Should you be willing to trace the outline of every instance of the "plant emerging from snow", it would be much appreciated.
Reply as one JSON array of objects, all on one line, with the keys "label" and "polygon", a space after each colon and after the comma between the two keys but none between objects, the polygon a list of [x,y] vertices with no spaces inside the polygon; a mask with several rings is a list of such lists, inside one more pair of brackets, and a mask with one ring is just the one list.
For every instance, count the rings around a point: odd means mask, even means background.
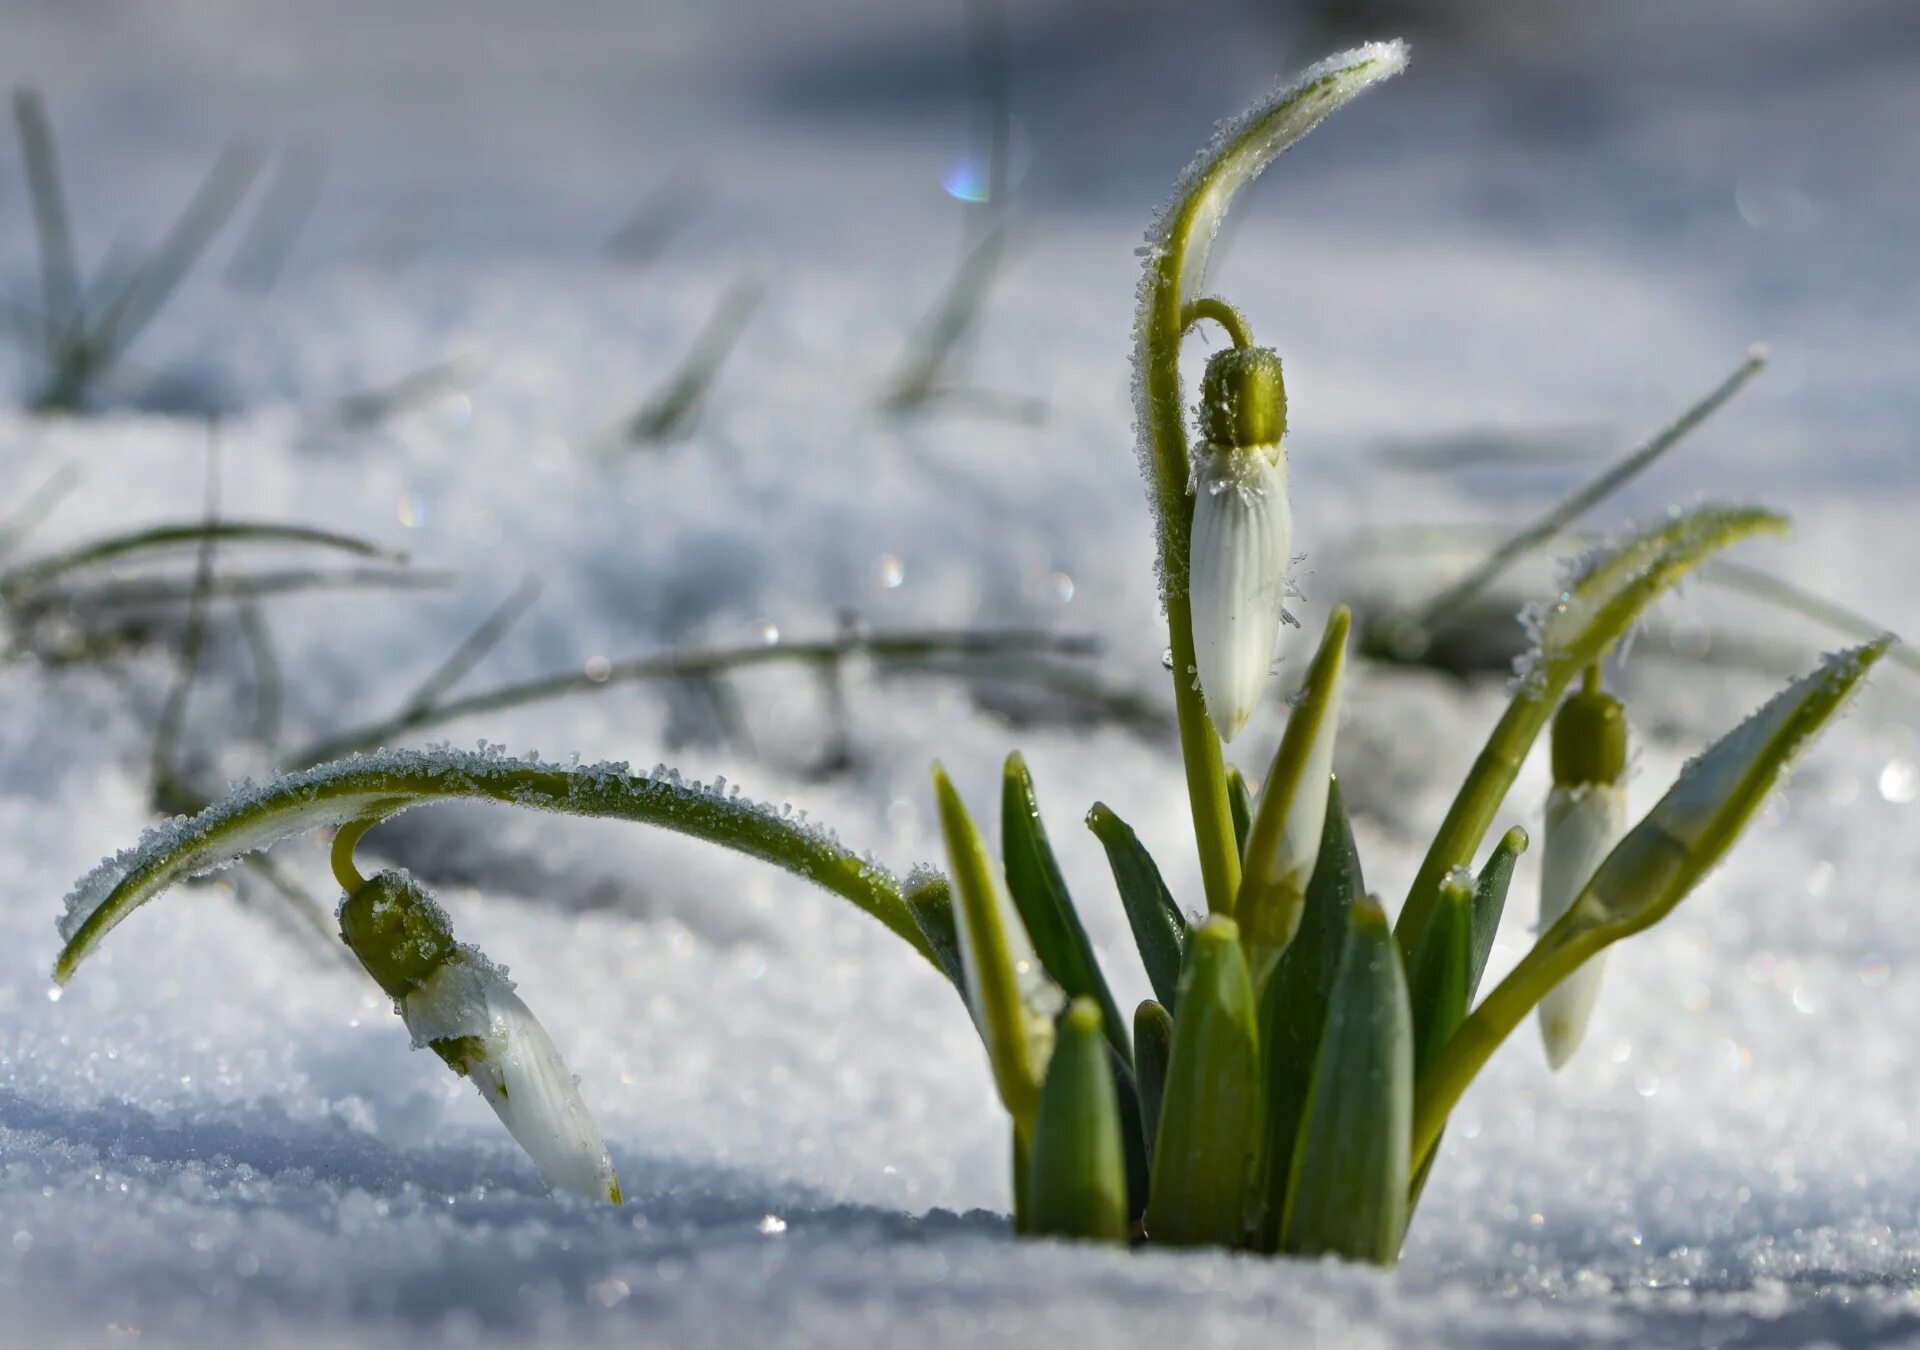
[{"label": "plant emerging from snow", "polygon": [[[1624,712],[1600,684],[1601,663],[1667,588],[1730,543],[1787,528],[1768,510],[1713,505],[1670,516],[1586,558],[1558,595],[1526,616],[1537,646],[1421,864],[1395,923],[1367,889],[1333,769],[1350,619],[1344,606],[1331,613],[1256,801],[1221,751],[1266,694],[1292,543],[1281,364],[1226,301],[1204,294],[1209,246],[1237,191],[1338,105],[1403,68],[1405,47],[1386,43],[1327,60],[1225,128],[1182,178],[1146,249],[1135,342],[1140,456],[1153,510],[1183,761],[1207,916],[1191,921],[1132,830],[1103,803],[1086,817],[1106,853],[1155,995],[1126,1019],[1115,1002],[1055,861],[1023,759],[1007,761],[997,857],[941,769],[933,777],[950,874],[917,868],[904,882],[803,818],[658,769],[649,774],[450,750],[359,755],[237,791],[194,817],[170,821],[81,880],[68,902],[55,978],[65,982],[117,922],[164,888],[298,832],[332,827],[344,941],[394,1002],[415,1042],[474,1083],[552,1187],[619,1203],[619,1186],[582,1096],[538,1022],[484,955],[454,941],[447,915],[404,873],[359,874],[353,847],[378,822],[421,803],[466,798],[655,824],[772,862],[841,895],[876,918],[952,980],[978,1030],[1011,1127],[1014,1225],[1020,1233],[1100,1241],[1219,1246],[1393,1263],[1455,1104],[1494,1050],[1536,1008],[1556,1066],[1578,1045],[1606,947],[1659,921],[1718,863],[1803,746],[1837,713],[1889,645],[1886,637],[1827,659],[1692,762],[1649,814],[1627,827]],[[1513,972],[1475,1001],[1525,832],[1513,827],[1472,867],[1531,746],[1551,726],[1553,769],[1539,938]],[[1231,336],[1202,381],[1198,448],[1190,445],[1178,360],[1184,335],[1207,320]]]}]

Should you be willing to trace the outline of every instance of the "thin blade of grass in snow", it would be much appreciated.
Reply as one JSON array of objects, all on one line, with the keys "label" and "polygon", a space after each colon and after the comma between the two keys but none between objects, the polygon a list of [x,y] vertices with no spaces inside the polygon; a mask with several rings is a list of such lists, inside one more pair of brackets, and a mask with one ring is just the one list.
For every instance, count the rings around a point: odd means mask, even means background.
[{"label": "thin blade of grass in snow", "polygon": [[150,790],[157,798],[182,779],[176,772],[176,753],[204,643],[217,540],[219,505],[220,454],[217,422],[208,428],[205,524],[199,543],[194,582],[184,635],[178,652],[175,680],[158,720],[151,756]]},{"label": "thin blade of grass in snow", "polygon": [[[254,741],[270,753],[276,748],[279,740],[284,702],[284,681],[276,644],[259,596],[242,582],[233,597],[238,626],[252,659],[255,693]],[[209,577],[209,592],[213,582]]]},{"label": "thin blade of grass in snow", "polygon": [[235,210],[259,170],[259,155],[254,149],[238,143],[224,150],[163,241],[146,256],[114,301],[109,302],[94,329],[93,342],[98,347],[103,365],[111,365],[154,320]]},{"label": "thin blade of grass in snow", "polygon": [[955,630],[874,635],[857,633],[809,643],[789,642],[666,654],[533,679],[415,710],[323,740],[289,757],[288,767],[302,767],[352,752],[381,748],[390,738],[484,712],[497,711],[637,680],[701,677],[758,665],[812,662],[861,654],[879,661],[912,661],[945,654],[968,653],[998,654],[1012,649],[1088,653],[1094,649],[1086,639],[1031,630]]},{"label": "thin blade of grass in snow", "polygon": [[1002,267],[1008,230],[1003,220],[994,220],[967,249],[941,297],[909,341],[900,366],[880,400],[882,410],[897,415],[918,409],[945,395],[946,390],[939,384],[941,375],[978,322],[994,280]]},{"label": "thin blade of grass in snow", "polygon": [[264,295],[274,287],[296,242],[317,205],[328,168],[327,148],[317,142],[302,142],[285,149],[278,158],[278,167],[226,272],[227,284]]},{"label": "thin blade of grass in snow", "polygon": [[278,900],[271,907],[258,904],[253,897],[257,887],[237,887],[241,903],[256,909],[265,909],[293,935],[303,950],[329,963],[358,973],[360,968],[357,961],[341,941],[331,907],[297,882],[263,852],[246,855],[242,862]]},{"label": "thin blade of grass in snow", "polygon": [[1381,437],[1371,449],[1371,457],[1386,466],[1410,472],[1447,472],[1489,465],[1523,467],[1558,465],[1592,459],[1606,450],[1599,430],[1590,426],[1518,427],[1487,426],[1426,435]]},{"label": "thin blade of grass in snow", "polygon": [[402,706],[401,716],[411,716],[430,709],[488,655],[538,600],[544,583],[530,574],[482,622],[415,690]]},{"label": "thin blade of grass in snow", "polygon": [[408,374],[390,384],[341,397],[332,409],[332,420],[347,429],[362,430],[375,427],[446,394],[464,392],[479,380],[482,363],[473,354],[459,354]]},{"label": "thin blade of grass in snow", "polygon": [[75,247],[52,134],[39,90],[23,87],[14,92],[14,112],[25,161],[41,268],[44,338],[47,351],[58,351],[76,331],[78,317],[79,281]]},{"label": "thin blade of grass in snow", "polygon": [[629,444],[654,444],[683,439],[692,434],[714,382],[764,295],[764,288],[756,281],[737,282],[725,295],[694,342],[678,372],[659,393],[628,420],[624,437]]},{"label": "thin blade of grass in snow", "polygon": [[[1847,606],[1786,579],[1718,557],[1700,565],[1695,574],[1703,584],[1738,592],[1814,622],[1838,635],[1855,640],[1867,640],[1886,632],[1888,627]],[[1494,528],[1468,525],[1438,525],[1430,526],[1383,526],[1356,530],[1345,548],[1355,555],[1377,555],[1386,551],[1414,555],[1481,545]],[[1564,529],[1541,541],[1540,547],[1591,549],[1599,542],[1596,536]],[[1920,654],[1902,640],[1890,648],[1885,658],[1909,673],[1920,674]],[[1643,631],[1643,640],[1658,630]]]},{"label": "thin blade of grass in snow", "polygon": [[705,208],[708,196],[706,189],[686,169],[673,174],[640,204],[634,212],[605,242],[607,252],[629,266],[640,267],[653,263]]},{"label": "thin blade of grass in snow", "polygon": [[1519,557],[1552,539],[1580,516],[1642,472],[1719,409],[1760,372],[1766,361],[1764,350],[1756,347],[1745,361],[1707,395],[1643,443],[1496,548],[1476,569],[1429,601],[1412,622],[1420,633],[1430,631],[1463,603],[1480,592]]},{"label": "thin blade of grass in snow", "polygon": [[80,481],[80,471],[69,462],[55,470],[0,527],[0,559],[10,554],[30,532],[40,524]]},{"label": "thin blade of grass in snow", "polygon": [[[282,569],[218,575],[209,594],[218,599],[231,599],[245,592],[259,598],[325,590],[441,590],[457,583],[460,574],[445,570],[355,568],[326,571],[311,569]],[[175,604],[191,598],[191,578],[141,578],[76,587],[35,591],[27,601],[11,601],[17,609],[28,606],[30,614],[64,608],[84,612]]]},{"label": "thin blade of grass in snow", "polygon": [[223,543],[259,543],[304,545],[404,566],[408,555],[361,538],[314,527],[258,521],[233,521],[213,523],[205,522],[151,526],[92,541],[0,573],[0,596],[15,598],[28,591],[45,588],[49,582],[74,571],[134,556],[202,543],[210,539]]}]

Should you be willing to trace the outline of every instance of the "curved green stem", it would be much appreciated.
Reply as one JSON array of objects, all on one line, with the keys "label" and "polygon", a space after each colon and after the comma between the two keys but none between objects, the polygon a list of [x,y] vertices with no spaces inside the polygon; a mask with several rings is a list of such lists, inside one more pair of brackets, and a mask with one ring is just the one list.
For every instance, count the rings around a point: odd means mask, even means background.
[{"label": "curved green stem", "polygon": [[366,880],[359,872],[355,864],[354,853],[360,839],[380,821],[376,818],[364,818],[344,824],[337,832],[330,853],[330,863],[336,878],[346,894],[351,896],[365,886]]},{"label": "curved green stem", "polygon": [[1180,254],[1170,250],[1159,257],[1152,273],[1152,294],[1143,310],[1139,344],[1143,435],[1151,451],[1152,482],[1160,528],[1160,566],[1169,631],[1177,721],[1208,911],[1231,915],[1240,880],[1240,858],[1233,826],[1220,741],[1207,713],[1193,673],[1196,665],[1187,582],[1192,506],[1187,494],[1189,455],[1178,367],[1179,345],[1186,325],[1180,293]]},{"label": "curved green stem", "polygon": [[1182,312],[1182,329],[1183,335],[1203,320],[1211,319],[1225,330],[1236,348],[1246,349],[1254,345],[1250,327],[1237,309],[1219,296],[1205,296],[1188,303]]}]

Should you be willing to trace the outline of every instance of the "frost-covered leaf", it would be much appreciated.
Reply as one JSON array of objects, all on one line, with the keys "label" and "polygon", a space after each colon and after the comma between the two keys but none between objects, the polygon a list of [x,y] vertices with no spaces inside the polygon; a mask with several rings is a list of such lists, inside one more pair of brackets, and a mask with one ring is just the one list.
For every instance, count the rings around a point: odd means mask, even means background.
[{"label": "frost-covered leaf", "polygon": [[1414,1155],[1417,1164],[1433,1147],[1452,1107],[1496,1048],[1544,997],[1596,953],[1662,919],[1715,867],[1809,742],[1840,711],[1894,639],[1886,638],[1836,654],[1790,685],[1689,764],[1654,809],[1622,839],[1565,914],[1466,1020],[1419,1081],[1415,1116]]},{"label": "frost-covered leaf", "polygon": [[483,742],[476,752],[448,748],[390,751],[338,761],[259,785],[247,784],[195,816],[175,818],[149,829],[136,846],[104,861],[79,881],[67,898],[59,929],[65,942],[54,977],[64,983],[111,929],[142,903],[182,880],[221,868],[295,834],[388,815],[435,800],[482,799],[557,813],[631,820],[683,833],[777,864],[853,901],[933,961],[933,953],[904,905],[899,881],[878,863],[847,850],[830,831],[807,821],[804,814],[753,802],[717,778],[710,786],[686,781],[664,766],[637,776],[625,764],[557,765],[533,757],[513,758]]},{"label": "frost-covered leaf", "polygon": [[1188,459],[1178,377],[1178,353],[1185,306],[1201,296],[1213,240],[1236,194],[1276,158],[1345,101],[1405,68],[1408,48],[1398,41],[1366,45],[1321,61],[1222,127],[1177,180],[1172,196],[1148,233],[1137,307],[1134,382],[1139,457],[1161,532],[1158,558],[1163,588],[1170,598],[1185,591]]},{"label": "frost-covered leaf", "polygon": [[1630,632],[1656,599],[1714,554],[1756,534],[1786,534],[1790,525],[1784,516],[1761,508],[1708,505],[1669,518],[1576,561],[1552,602],[1531,608],[1523,618],[1535,638],[1531,653],[1520,663],[1516,692],[1458,793],[1419,870],[1395,929],[1403,956],[1411,959],[1443,878],[1455,867],[1468,865],[1518,773],[1521,764],[1575,674],[1602,660]]},{"label": "frost-covered leaf", "polygon": [[1370,44],[1330,56],[1279,86],[1252,107],[1218,127],[1213,138],[1183,172],[1168,203],[1149,234],[1150,248],[1173,259],[1180,298],[1191,301],[1203,292],[1212,243],[1236,195],[1271,163],[1338,107],[1369,87],[1405,70],[1409,53],[1406,43],[1397,40]]}]

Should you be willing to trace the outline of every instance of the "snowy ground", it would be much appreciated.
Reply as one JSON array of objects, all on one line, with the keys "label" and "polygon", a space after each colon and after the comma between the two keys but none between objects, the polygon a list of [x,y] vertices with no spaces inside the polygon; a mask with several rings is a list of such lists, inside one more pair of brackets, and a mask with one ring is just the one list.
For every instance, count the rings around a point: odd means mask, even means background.
[{"label": "snowy ground", "polygon": [[[1503,1051],[1461,1108],[1398,1272],[1010,1244],[1003,1132],[978,1042],[950,990],[874,923],[775,872],[628,828],[442,807],[374,837],[436,883],[463,934],[509,965],[584,1083],[630,1197],[618,1212],[553,1200],[469,1089],[413,1053],[381,995],[216,886],[172,893],[125,925],[57,1003],[48,997],[56,912],[72,879],[149,822],[147,752],[172,665],[158,652],[106,667],[0,666],[0,1338],[16,1344],[959,1344],[991,1339],[1159,1344],[1779,1344],[1920,1341],[1920,1169],[1914,1137],[1920,944],[1906,918],[1920,861],[1917,685],[1889,671],[1701,895],[1615,958],[1589,1045],[1556,1080],[1527,1034]],[[292,745],[387,712],[528,572],[546,589],[472,686],[682,645],[830,636],[843,610],[876,627],[1021,624],[1102,635],[1107,681],[1166,698],[1124,366],[1139,231],[1212,120],[1335,41],[1228,6],[1019,5],[1013,83],[1027,153],[1017,253],[966,363],[972,381],[1049,400],[1040,428],[949,415],[890,425],[871,403],[960,248],[960,210],[939,188],[962,143],[961,5],[678,3],[591,6],[10,4],[0,6],[0,77],[46,90],[86,260],[159,231],[227,137],[327,146],[324,195],[279,284],[265,299],[221,284],[236,230],[133,354],[154,388],[95,417],[54,422],[0,410],[9,509],[62,464],[85,475],[22,553],[201,510],[207,406],[222,408],[222,509],[367,534],[459,575],[447,592],[301,597],[272,605]],[[1335,599],[1438,580],[1350,545],[1360,526],[1515,519],[1592,468],[1560,458],[1501,471],[1407,472],[1380,452],[1420,435],[1544,428],[1557,445],[1622,446],[1681,408],[1765,338],[1774,366],[1686,449],[1605,510],[1608,521],[1702,495],[1750,494],[1794,512],[1799,536],[1742,557],[1914,631],[1914,240],[1920,219],[1920,25],[1906,4],[1643,4],[1415,34],[1414,71],[1335,118],[1251,193],[1216,280],[1287,359],[1308,631]],[[936,754],[983,805],[1009,747],[1027,751],[1067,870],[1125,1002],[1145,993],[1099,851],[1076,820],[1099,797],[1137,825],[1184,896],[1198,895],[1173,744],[1163,736],[1043,715],[1017,728],[963,682],[851,677],[854,771],[820,778],[828,709],[808,676],[772,670],[737,681],[747,734],[723,739],[687,690],[635,686],[457,724],[441,735],[716,774],[800,806],[900,867],[937,855],[924,768]],[[1502,700],[1502,684],[1361,667],[1340,754],[1371,880],[1393,897]],[[1647,652],[1625,671],[1639,742],[1636,801],[1833,636],[1702,586],[1662,612],[1690,650],[1758,656],[1765,672]],[[722,290],[746,276],[768,292],[695,440],[654,453],[608,456],[610,433],[669,373]],[[222,638],[190,711],[188,740],[214,782],[270,766],[242,741],[254,695],[245,647]],[[484,361],[481,383],[369,433],[328,431],[315,410],[461,351]],[[645,269],[609,262],[600,241],[676,174],[704,197],[697,220]],[[28,301],[38,285],[21,174],[0,171],[0,290]],[[1495,963],[1517,956],[1532,907],[1527,868]],[[321,848],[309,840],[276,856],[327,895]],[[1258,769],[1280,731],[1270,708],[1234,752]],[[1545,773],[1533,765],[1506,814],[1534,824]]]}]

